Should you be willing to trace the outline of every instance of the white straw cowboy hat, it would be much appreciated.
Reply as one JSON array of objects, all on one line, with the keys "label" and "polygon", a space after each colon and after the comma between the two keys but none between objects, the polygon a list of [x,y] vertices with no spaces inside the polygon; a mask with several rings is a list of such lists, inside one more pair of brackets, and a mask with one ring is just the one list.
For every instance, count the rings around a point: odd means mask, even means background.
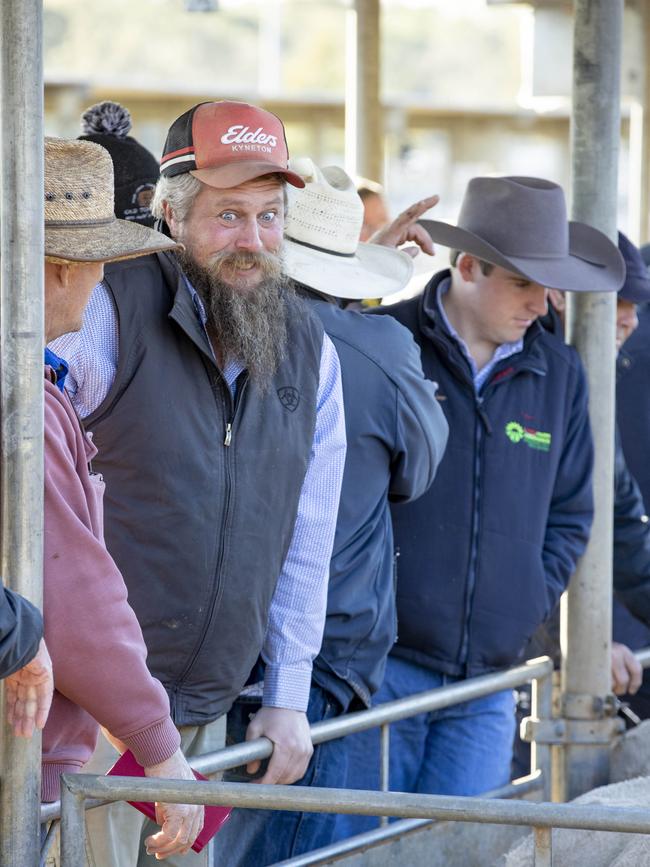
[{"label": "white straw cowboy hat", "polygon": [[45,259],[56,262],[105,262],[129,258],[179,247],[174,241],[153,230],[132,222],[117,219],[114,214],[113,162],[107,150],[95,143],[77,140],[73,141],[48,137],[45,141]]},{"label": "white straw cowboy hat", "polygon": [[329,167],[319,169],[308,157],[290,160],[290,169],[306,181],[303,189],[288,187],[288,210],[285,227],[285,265],[288,275],[294,280],[327,295],[348,299],[381,298],[403,289],[413,273],[413,261],[408,255],[395,249],[359,242],[364,210],[353,180],[339,167]]},{"label": "white straw cowboy hat", "polygon": [[625,266],[623,258],[616,246],[603,233],[584,223],[567,221],[565,200],[561,186],[546,180],[528,177],[478,177],[470,180],[463,201],[457,227],[433,219],[419,221],[434,241],[448,247],[462,251],[521,275],[548,288],[575,291],[613,292],[620,288],[625,278]]}]

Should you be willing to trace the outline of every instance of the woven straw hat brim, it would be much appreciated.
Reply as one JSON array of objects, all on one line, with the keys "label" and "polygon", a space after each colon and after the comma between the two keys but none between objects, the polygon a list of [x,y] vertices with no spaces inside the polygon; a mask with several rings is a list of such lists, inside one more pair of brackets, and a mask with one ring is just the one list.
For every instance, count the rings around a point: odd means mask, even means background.
[{"label": "woven straw hat brim", "polygon": [[554,258],[544,258],[520,257],[504,254],[474,233],[460,227],[433,220],[419,220],[420,224],[424,227],[434,242],[468,253],[549,288],[579,292],[617,292],[623,284],[625,277],[625,262],[617,247],[603,233],[584,223],[569,222],[569,252],[567,256]]},{"label": "woven straw hat brim", "polygon": [[382,298],[401,290],[407,285],[413,273],[413,261],[409,255],[394,249],[372,244],[359,243],[356,253],[353,257],[342,256],[309,247],[285,238],[284,247],[285,270],[291,278],[319,292],[334,297],[355,300],[370,298]]},{"label": "woven straw hat brim", "polygon": [[45,227],[45,259],[56,262],[108,262],[137,257],[161,251],[174,249],[180,246],[170,238],[154,230],[119,218],[105,225],[93,226],[75,226]]}]

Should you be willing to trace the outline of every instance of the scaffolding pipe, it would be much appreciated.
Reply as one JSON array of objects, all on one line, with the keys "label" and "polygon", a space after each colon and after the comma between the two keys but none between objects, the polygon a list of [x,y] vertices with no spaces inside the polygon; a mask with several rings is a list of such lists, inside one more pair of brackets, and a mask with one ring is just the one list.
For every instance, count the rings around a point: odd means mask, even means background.
[{"label": "scaffolding pipe", "polygon": [[[563,618],[563,658],[562,715],[569,720],[589,721],[606,719],[613,712],[610,679],[612,571],[613,472],[616,297],[614,293],[578,293],[571,296],[570,341],[578,350],[585,364],[590,393],[590,415],[595,444],[594,486],[595,518],[588,547],[571,582]],[[616,242],[618,157],[620,128],[620,73],[623,0],[575,0],[573,111],[572,116],[572,217],[598,228]],[[572,798],[609,780],[609,748],[605,744],[570,745],[565,748],[565,798]]]},{"label": "scaffolding pipe", "polygon": [[[0,481],[0,573],[5,584],[40,607],[42,603],[43,461],[43,243],[44,227],[43,200],[43,131],[42,0],[4,0],[0,6],[0,36],[2,43],[0,104],[2,115],[0,151],[0,355],[0,422],[1,436]],[[1,712],[0,863],[14,867],[37,867],[39,860],[40,736],[27,740],[13,736],[5,722],[4,701]]]},{"label": "scaffolding pipe", "polygon": [[383,125],[380,95],[380,0],[355,0],[354,7],[347,14],[346,53],[345,147],[346,170],[353,175],[361,175],[377,182],[382,182],[383,170]]}]

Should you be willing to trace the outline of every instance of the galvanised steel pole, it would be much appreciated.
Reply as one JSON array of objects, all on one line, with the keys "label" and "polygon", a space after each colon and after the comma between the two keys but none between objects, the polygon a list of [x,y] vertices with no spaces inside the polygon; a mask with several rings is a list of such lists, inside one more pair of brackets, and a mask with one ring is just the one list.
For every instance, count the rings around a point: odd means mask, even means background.
[{"label": "galvanised steel pole", "polygon": [[[42,602],[43,464],[43,357],[44,337],[43,314],[43,127],[42,0],[2,0],[0,7],[1,68],[0,181],[1,196],[0,231],[0,573],[5,584],[40,606]],[[14,738],[7,726],[2,702],[0,774],[0,864],[15,867],[35,867],[39,864],[40,736],[28,740]]]},{"label": "galvanised steel pole", "polygon": [[349,173],[361,175],[378,182],[382,182],[384,137],[380,89],[380,0],[355,0],[354,7],[347,14],[346,55],[345,136],[345,148],[346,168]]},{"label": "galvanised steel pole", "polygon": [[[563,622],[563,715],[568,721],[569,742],[565,751],[565,795],[568,799],[609,780],[609,748],[605,742],[613,730],[610,667],[611,637],[613,475],[615,355],[615,293],[571,295],[570,341],[579,351],[586,368],[590,392],[590,414],[595,444],[594,488],[596,512],[589,545],[571,582]],[[617,184],[620,123],[620,73],[623,0],[575,0],[573,112],[572,117],[572,217],[597,227],[616,242],[617,218]],[[571,745],[571,735],[590,736],[600,744]]]}]

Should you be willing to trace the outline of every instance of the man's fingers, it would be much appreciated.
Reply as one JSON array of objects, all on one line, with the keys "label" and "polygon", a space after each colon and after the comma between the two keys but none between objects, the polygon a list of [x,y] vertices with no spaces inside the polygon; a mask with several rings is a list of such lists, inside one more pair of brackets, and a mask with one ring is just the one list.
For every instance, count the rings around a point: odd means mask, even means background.
[{"label": "man's fingers", "polygon": [[158,860],[162,860],[173,854],[184,853],[189,850],[197,835],[192,836],[197,811],[184,805],[161,805],[164,809],[166,816],[161,829],[158,833],[151,836],[145,841],[148,854],[155,855]]},{"label": "man's fingers", "polygon": [[162,822],[160,830],[146,839],[145,843],[150,854],[163,853],[175,842],[181,823],[175,816],[170,819],[167,811],[169,806],[164,804],[159,804],[160,815],[165,817]]},{"label": "man's fingers", "polygon": [[286,774],[287,768],[290,762],[290,755],[276,746],[269,762],[266,772],[262,778],[256,782],[267,784],[287,783],[286,778]]},{"label": "man's fingers", "polygon": [[35,717],[36,728],[42,730],[46,724],[51,704],[52,693],[47,687],[39,692]]},{"label": "man's fingers", "polygon": [[631,694],[635,694],[637,692],[641,685],[643,677],[643,671],[641,666],[633,655],[630,653],[631,661],[628,668],[629,674],[628,692]]},{"label": "man's fingers", "polygon": [[189,849],[191,847],[201,832],[202,831],[205,819],[204,808],[202,808],[194,814],[195,815],[189,839]]},{"label": "man's fingers", "polygon": [[276,745],[265,774],[258,782],[268,784],[280,784],[289,785],[300,779],[305,775],[312,753],[306,754],[302,751],[281,749]]},{"label": "man's fingers", "polygon": [[412,204],[397,217],[395,222],[406,225],[418,219],[431,208],[435,206],[439,201],[439,195],[432,195]]},{"label": "man's fingers", "polygon": [[642,667],[632,652],[625,645],[615,642],[612,645],[611,670],[613,691],[617,696],[628,693],[633,694],[638,690],[641,684],[643,675]]},{"label": "man's fingers", "polygon": [[613,651],[612,656],[612,664],[611,668],[612,680],[612,686],[613,692],[617,695],[622,695],[627,691],[628,677],[622,654]]},{"label": "man's fingers", "polygon": [[630,679],[630,692],[632,695],[639,690],[640,687],[643,682],[643,670],[636,659],[634,660],[637,664],[633,670]]},{"label": "man's fingers", "polygon": [[385,246],[394,247],[399,246],[409,240],[414,240],[426,252],[433,255],[433,246],[430,238],[422,227],[417,227],[416,221],[427,211],[438,202],[439,197],[435,195],[418,201],[405,210],[393,221],[376,232],[369,238],[369,242]]},{"label": "man's fingers", "polygon": [[435,255],[434,245],[430,235],[422,225],[416,223],[407,230],[403,243],[408,242],[412,242],[416,244],[421,251],[427,255],[431,256]]}]

